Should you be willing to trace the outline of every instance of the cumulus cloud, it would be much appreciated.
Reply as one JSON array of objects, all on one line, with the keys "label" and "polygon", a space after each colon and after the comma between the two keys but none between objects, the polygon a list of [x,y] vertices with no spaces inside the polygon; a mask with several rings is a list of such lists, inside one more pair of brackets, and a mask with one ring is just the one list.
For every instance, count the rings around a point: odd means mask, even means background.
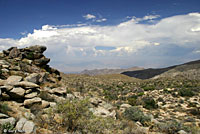
[{"label": "cumulus cloud", "polygon": [[[85,24],[80,26],[74,25],[71,27],[65,25],[59,26],[44,25],[41,29],[34,29],[32,33],[27,34],[27,36],[17,40],[9,38],[5,39],[0,39],[0,51],[11,46],[23,47],[38,44],[47,46],[48,48],[46,55],[52,59],[51,65],[65,72],[78,71],[85,69],[102,68],[106,67],[115,68],[137,66],[145,66],[158,67],[185,62],[185,60],[191,60],[199,57],[200,43],[200,34],[199,30],[200,18],[200,13],[189,13],[191,14],[179,15],[160,19],[155,23],[139,23],[142,21],[157,19],[161,16],[157,15],[153,15],[145,16],[141,18],[131,17],[127,21],[119,23],[118,25],[107,26],[93,25],[87,25]],[[114,49],[96,49],[98,46],[106,47]],[[91,19],[96,18],[90,14],[86,17]]]},{"label": "cumulus cloud", "polygon": [[96,17],[96,16],[91,14],[88,14],[83,16],[86,20],[92,19],[95,19]]},{"label": "cumulus cloud", "polygon": [[105,18],[100,19],[96,20],[96,22],[104,22],[108,20]]}]

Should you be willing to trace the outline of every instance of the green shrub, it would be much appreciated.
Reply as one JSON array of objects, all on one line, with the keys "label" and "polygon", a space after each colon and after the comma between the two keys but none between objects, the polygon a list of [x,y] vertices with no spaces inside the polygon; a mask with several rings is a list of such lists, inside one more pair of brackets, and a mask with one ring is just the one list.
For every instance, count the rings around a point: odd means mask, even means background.
[{"label": "green shrub", "polygon": [[194,96],[194,93],[191,89],[183,88],[179,90],[178,93],[179,95],[184,97],[187,96],[185,97],[190,97]]},{"label": "green shrub", "polygon": [[13,110],[8,106],[8,104],[7,103],[0,102],[0,113],[8,114],[6,113]]},{"label": "green shrub", "polygon": [[158,108],[158,106],[154,99],[150,97],[145,97],[142,99],[144,103],[143,107],[144,105],[144,108],[149,109],[153,109]]},{"label": "green shrub", "polygon": [[68,100],[61,102],[56,105],[56,107],[49,109],[48,114],[48,118],[43,118],[42,115],[37,115],[36,121],[39,126],[42,127],[46,126],[49,128],[46,128],[55,132],[59,131],[60,132],[64,131],[75,132],[79,131],[83,134],[91,133],[102,134],[107,134],[106,130],[111,130],[115,128],[115,123],[113,119],[111,118],[96,117],[93,114],[89,109],[89,107],[90,103],[89,103],[88,99],[79,100],[75,99],[71,99],[73,100]]},{"label": "green shrub", "polygon": [[185,130],[187,128],[185,127],[181,124],[181,123],[174,120],[170,121],[169,121],[165,123],[162,123],[158,124],[158,127],[161,132],[164,132],[168,134],[174,134],[181,130]]},{"label": "green shrub", "polygon": [[148,122],[150,121],[150,117],[149,117],[145,115],[144,114],[138,107],[132,106],[134,107],[127,108],[124,113],[124,117],[129,120],[131,120],[137,122],[138,121],[144,125]]},{"label": "green shrub", "polygon": [[128,98],[128,104],[133,105],[131,106],[136,106],[137,104],[136,105],[137,99],[133,98]]}]

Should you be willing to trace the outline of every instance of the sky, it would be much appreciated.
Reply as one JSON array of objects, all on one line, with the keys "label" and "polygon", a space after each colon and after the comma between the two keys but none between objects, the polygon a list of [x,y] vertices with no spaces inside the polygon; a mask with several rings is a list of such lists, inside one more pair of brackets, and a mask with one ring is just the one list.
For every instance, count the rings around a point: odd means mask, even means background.
[{"label": "sky", "polygon": [[153,67],[159,68],[182,63],[194,60],[200,59],[200,0],[110,0],[0,0],[0,51],[7,49],[13,46],[20,48],[32,45],[43,45],[47,46],[47,50],[44,55],[51,59],[50,65],[64,72],[78,72],[85,69],[110,68],[127,68],[137,66],[148,68]]}]

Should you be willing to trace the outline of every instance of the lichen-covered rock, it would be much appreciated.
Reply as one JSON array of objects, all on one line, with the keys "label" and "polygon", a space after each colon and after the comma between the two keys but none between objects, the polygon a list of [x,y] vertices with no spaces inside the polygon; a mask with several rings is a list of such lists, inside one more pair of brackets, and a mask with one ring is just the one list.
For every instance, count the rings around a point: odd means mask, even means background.
[{"label": "lichen-covered rock", "polygon": [[31,82],[37,84],[39,83],[40,75],[37,73],[33,73],[31,74],[25,78],[25,81]]},{"label": "lichen-covered rock", "polygon": [[27,119],[25,118],[20,118],[20,119],[17,123],[15,128],[17,128],[15,129],[19,131],[23,130],[24,125],[27,121]]},{"label": "lichen-covered rock", "polygon": [[18,86],[26,88],[39,88],[39,85],[36,84],[31,82],[26,81],[22,81],[22,82],[15,83],[14,87],[15,86]]},{"label": "lichen-covered rock", "polygon": [[26,121],[23,127],[23,131],[27,134],[30,134],[35,132],[36,128],[35,124],[31,121]]},{"label": "lichen-covered rock", "polygon": [[20,55],[20,51],[16,48],[18,47],[14,47],[10,50],[9,57],[10,58],[16,58]]},{"label": "lichen-covered rock", "polygon": [[38,93],[37,92],[33,92],[29,94],[26,94],[25,97],[26,99],[30,99],[36,97],[37,97]]},{"label": "lichen-covered rock", "polygon": [[30,107],[34,105],[35,104],[41,104],[42,103],[42,99],[38,97],[36,97],[31,99],[27,99],[24,101],[24,105],[27,107]]},{"label": "lichen-covered rock", "polygon": [[0,119],[0,124],[2,125],[8,123],[12,124],[10,125],[15,125],[16,119],[12,117],[11,117],[4,119]]},{"label": "lichen-covered rock", "polygon": [[13,88],[9,93],[11,97],[16,98],[23,98],[25,93],[25,90],[23,88],[17,87],[19,88]]},{"label": "lichen-covered rock", "polygon": [[13,75],[9,77],[8,78],[6,81],[6,85],[14,85],[22,80],[22,77],[21,76],[17,76]]}]

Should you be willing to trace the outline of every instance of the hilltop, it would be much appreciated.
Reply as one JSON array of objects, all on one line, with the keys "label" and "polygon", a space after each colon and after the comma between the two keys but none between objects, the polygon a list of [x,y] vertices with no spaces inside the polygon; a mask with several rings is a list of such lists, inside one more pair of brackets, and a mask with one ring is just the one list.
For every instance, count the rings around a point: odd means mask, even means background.
[{"label": "hilltop", "polygon": [[191,79],[199,79],[200,77],[200,60],[195,60],[197,61],[193,61],[179,65],[169,66],[171,67],[153,69],[153,68],[146,69],[134,71],[126,71],[121,73],[123,74],[132,77],[138,78],[141,79],[159,78],[164,77],[172,77],[170,78],[177,76],[186,76]]},{"label": "hilltop", "polygon": [[87,70],[82,71],[80,74],[97,75],[110,74],[119,74],[123,72],[130,71],[142,70],[145,68],[135,67],[131,67],[133,68],[123,69],[101,69]]}]

